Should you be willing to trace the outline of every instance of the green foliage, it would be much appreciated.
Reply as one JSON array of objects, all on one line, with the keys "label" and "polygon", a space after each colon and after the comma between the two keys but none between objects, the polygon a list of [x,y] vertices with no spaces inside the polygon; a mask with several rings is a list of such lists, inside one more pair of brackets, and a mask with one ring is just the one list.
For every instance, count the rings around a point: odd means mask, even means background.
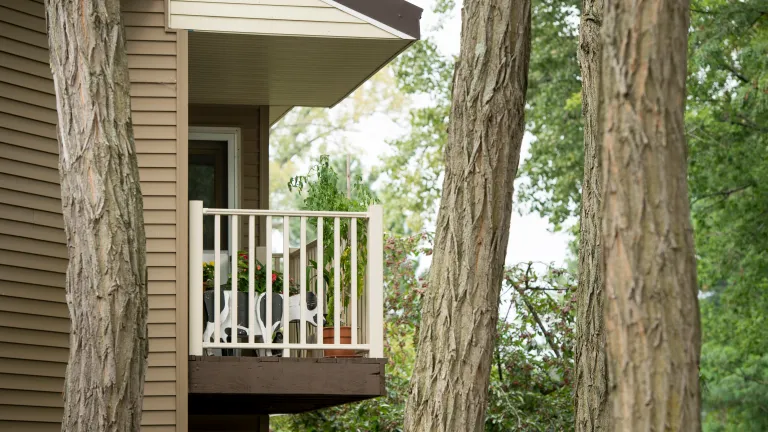
[{"label": "green foliage", "polygon": [[[370,189],[358,178],[353,181],[350,190],[352,196],[347,196],[345,191],[339,187],[340,180],[327,155],[322,155],[317,164],[311,167],[307,175],[293,177],[288,184],[289,189],[303,195],[302,209],[316,211],[363,212],[377,201]],[[350,303],[352,279],[351,219],[339,217],[340,263],[333,263],[333,253],[335,246],[335,225],[334,218],[323,218],[323,238],[317,240],[322,242],[325,253],[323,257],[323,269],[327,269],[325,277],[330,288],[335,286],[335,265],[339,266],[341,293],[341,304],[345,309]],[[365,220],[357,220],[357,279],[358,295],[362,294],[367,260],[367,228]],[[326,303],[328,307],[327,325],[333,324],[334,312],[334,299],[333,290],[328,289]],[[317,226],[318,218],[308,218],[308,226]]]},{"label": "green foliage", "polygon": [[394,233],[409,233],[420,232],[433,221],[436,206],[441,194],[444,144],[447,140],[447,124],[450,111],[451,82],[454,60],[440,54],[433,40],[426,39],[416,43],[397,59],[395,66],[398,89],[406,94],[429,100],[423,105],[410,110],[410,133],[390,143],[394,153],[384,158],[377,174],[383,174],[386,180],[380,195],[389,207],[400,209],[396,212],[388,212],[385,216],[385,228]]},{"label": "green foliage", "polygon": [[[545,267],[536,272],[534,264],[528,264],[508,268],[505,273],[500,319],[489,393],[489,405],[486,421],[486,431],[573,431],[573,414],[570,389],[573,361],[573,292],[575,285],[574,279],[562,270]],[[431,236],[425,234],[405,237],[388,237],[385,243],[385,355],[389,360],[387,367],[387,394],[381,398],[272,420],[275,431],[401,431],[409,382],[415,356],[422,295],[426,287],[426,273],[418,273],[419,261],[431,254]]]},{"label": "green foliage", "polygon": [[[712,431],[737,431],[766,430],[768,383],[765,379],[768,339],[764,335],[768,304],[768,231],[765,220],[768,215],[768,70],[768,2],[761,0],[734,2],[722,0],[693,0],[689,44],[686,127],[689,149],[689,184],[695,233],[703,332],[702,364],[704,429]],[[564,11],[555,11],[553,19],[543,23],[534,42],[531,72],[529,127],[537,139],[522,169],[531,181],[521,192],[521,198],[558,228],[570,217],[578,217],[583,158],[579,96],[580,87],[576,57],[577,45],[569,30],[570,26],[558,18]],[[570,43],[563,43],[562,33],[566,35]]]}]

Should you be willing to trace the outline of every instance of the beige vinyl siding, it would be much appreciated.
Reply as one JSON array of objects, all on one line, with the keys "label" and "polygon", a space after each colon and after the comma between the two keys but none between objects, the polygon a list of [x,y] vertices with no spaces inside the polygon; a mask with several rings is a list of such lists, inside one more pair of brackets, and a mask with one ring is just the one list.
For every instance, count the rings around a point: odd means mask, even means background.
[{"label": "beige vinyl siding", "polygon": [[176,29],[269,35],[362,38],[389,39],[398,39],[398,36],[345,11],[318,0],[170,0],[170,8],[169,27]]},{"label": "beige vinyl siding", "polygon": [[[240,171],[241,175],[240,184],[240,208],[251,209],[269,208],[267,202],[262,206],[263,199],[261,195],[263,189],[260,182],[262,182],[260,158],[266,150],[260,144],[260,108],[256,106],[226,105],[189,105],[189,125],[193,127],[235,127],[240,129]],[[242,235],[239,241],[240,248],[245,249],[248,244],[248,235],[247,218],[241,218],[239,231]],[[261,245],[261,218],[256,218],[256,244]]]},{"label": "beige vinyl siding", "polygon": [[[64,290],[67,255],[61,212],[56,133],[56,104],[48,61],[43,0],[0,0],[0,430],[26,431],[59,430],[63,408],[61,394],[68,353],[69,322]],[[175,431],[177,362],[176,357],[176,171],[177,167],[176,66],[177,34],[165,32],[163,0],[123,0],[128,44],[134,127],[145,207],[149,273],[149,329],[150,343],[149,366],[145,387],[143,431]]]}]

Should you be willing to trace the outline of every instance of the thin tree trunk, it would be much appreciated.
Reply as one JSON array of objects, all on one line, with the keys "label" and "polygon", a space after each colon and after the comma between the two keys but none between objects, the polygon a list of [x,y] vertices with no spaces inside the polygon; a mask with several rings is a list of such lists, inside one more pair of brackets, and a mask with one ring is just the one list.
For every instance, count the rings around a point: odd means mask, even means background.
[{"label": "thin tree trunk", "polygon": [[524,128],[524,110],[530,49],[530,0],[471,0],[464,3],[460,54],[454,75],[453,100],[445,158],[446,167],[428,290],[424,299],[417,354],[405,416],[405,431],[482,431],[484,426],[490,370],[493,353],[503,269],[507,247],[512,206],[513,184],[517,171]]},{"label": "thin tree trunk", "polygon": [[700,431],[699,359],[701,342],[694,249],[687,183],[687,153],[683,119],[685,103],[687,36],[689,17],[689,1],[653,0],[639,3],[634,0],[614,0],[606,3],[604,27],[603,85],[604,109],[603,114],[604,240],[606,334],[611,388],[612,424],[616,431]]},{"label": "thin tree trunk", "polygon": [[143,206],[131,121],[127,55],[119,0],[47,0],[46,7],[51,66],[57,98],[59,149],[59,164],[64,222],[69,258],[66,281],[67,300],[71,319],[70,350],[64,393],[65,405],[62,431],[136,431],[140,429],[144,380],[148,347],[147,330],[147,279]]},{"label": "thin tree trunk", "polygon": [[602,53],[601,29],[603,9],[603,0],[582,0],[582,6],[579,37],[579,58],[582,80],[582,107],[584,122],[584,175],[582,185],[582,209],[580,225],[579,276],[577,299],[574,406],[577,432],[608,431],[608,375],[606,362],[603,301],[604,297],[604,278],[602,264],[602,182],[599,121],[600,105],[600,81]]}]

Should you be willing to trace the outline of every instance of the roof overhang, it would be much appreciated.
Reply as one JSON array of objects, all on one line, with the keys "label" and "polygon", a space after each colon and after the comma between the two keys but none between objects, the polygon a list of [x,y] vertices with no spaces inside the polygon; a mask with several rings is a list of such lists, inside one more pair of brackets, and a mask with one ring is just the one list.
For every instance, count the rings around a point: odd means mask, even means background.
[{"label": "roof overhang", "polygon": [[189,45],[189,103],[267,105],[274,106],[275,116],[281,115],[293,106],[331,107],[338,103],[420,37],[421,9],[403,0],[170,0],[169,27],[190,30]]}]

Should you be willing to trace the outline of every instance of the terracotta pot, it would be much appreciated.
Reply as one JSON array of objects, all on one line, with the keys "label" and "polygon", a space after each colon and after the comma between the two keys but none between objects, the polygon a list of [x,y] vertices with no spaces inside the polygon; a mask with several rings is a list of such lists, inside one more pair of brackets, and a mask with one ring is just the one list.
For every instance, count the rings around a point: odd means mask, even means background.
[{"label": "terracotta pot", "polygon": [[[355,351],[350,350],[332,349],[324,350],[324,357],[331,358],[338,358],[361,357],[361,355],[355,353]],[[351,334],[352,330],[350,326],[340,326],[340,344],[351,344]],[[323,327],[323,344],[334,344],[334,327]]]}]

